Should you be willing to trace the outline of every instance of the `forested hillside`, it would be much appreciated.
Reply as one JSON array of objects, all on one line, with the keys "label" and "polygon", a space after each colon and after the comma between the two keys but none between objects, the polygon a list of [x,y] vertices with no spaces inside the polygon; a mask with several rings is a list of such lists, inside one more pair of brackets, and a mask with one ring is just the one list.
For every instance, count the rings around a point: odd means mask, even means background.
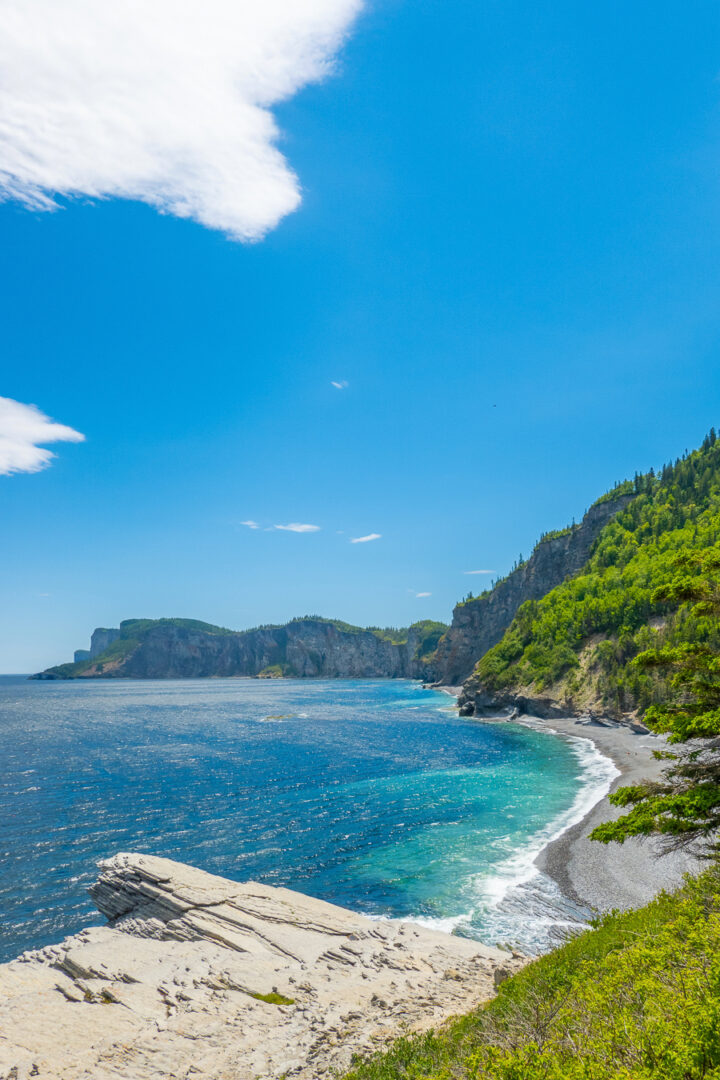
[{"label": "forested hillside", "polygon": [[579,709],[595,703],[616,714],[644,708],[663,698],[663,676],[630,664],[642,649],[685,642],[705,642],[720,648],[720,633],[716,619],[692,615],[687,608],[654,597],[655,591],[674,580],[679,555],[705,552],[720,544],[720,444],[713,429],[700,448],[655,473],[639,475],[616,490],[636,493],[630,504],[604,527],[583,570],[538,600],[524,603],[500,642],[479,660],[467,691],[469,698],[479,686],[492,693],[547,694]]},{"label": "forested hillside", "polygon": [[720,1076],[720,876],[715,867],[673,895],[663,895],[641,910],[606,915],[597,927],[533,963],[501,985],[497,999],[440,1030],[400,1040],[391,1049],[356,1067],[346,1080],[703,1080]]}]

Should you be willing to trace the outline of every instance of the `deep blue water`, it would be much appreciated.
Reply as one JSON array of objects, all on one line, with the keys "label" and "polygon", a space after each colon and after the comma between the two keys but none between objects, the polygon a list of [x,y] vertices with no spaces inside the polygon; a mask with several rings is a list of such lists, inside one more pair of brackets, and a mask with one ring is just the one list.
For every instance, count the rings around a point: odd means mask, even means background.
[{"label": "deep blue water", "polygon": [[146,851],[184,861],[232,878],[287,886],[369,914],[428,919],[490,941],[511,940],[543,948],[554,920],[563,918],[552,884],[535,878],[531,860],[545,841],[578,816],[609,776],[607,762],[584,740],[569,741],[509,724],[490,724],[459,718],[448,696],[405,681],[268,681],[246,680],[35,682],[4,676],[0,680],[0,960],[60,938],[100,919],[86,895],[98,860],[121,850]]}]

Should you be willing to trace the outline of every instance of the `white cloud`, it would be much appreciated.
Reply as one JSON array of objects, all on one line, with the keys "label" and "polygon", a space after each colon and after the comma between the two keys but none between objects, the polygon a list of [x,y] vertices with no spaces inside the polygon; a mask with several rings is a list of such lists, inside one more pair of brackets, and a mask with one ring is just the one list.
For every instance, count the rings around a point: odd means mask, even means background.
[{"label": "white cloud", "polygon": [[85,436],[69,427],[55,422],[42,413],[36,406],[24,404],[8,398],[0,397],[0,475],[10,475],[16,473],[35,473],[47,467],[56,455],[39,444],[59,442],[84,442]]},{"label": "white cloud", "polygon": [[294,523],[290,523],[285,525],[275,525],[274,529],[282,531],[288,531],[296,533],[310,533],[320,531],[320,526],[310,524]]},{"label": "white cloud", "polygon": [[497,571],[484,569],[476,570],[464,571],[463,573],[467,575],[486,575],[495,573]]},{"label": "white cloud", "polygon": [[182,0],[2,0],[0,7],[0,198],[16,199],[35,211],[56,209],[56,196],[113,197],[141,200],[166,213],[193,220],[243,241],[259,238],[300,203],[299,181],[277,148],[279,133],[270,107],[331,72],[334,58],[363,0]]},{"label": "white cloud", "polygon": [[430,592],[419,592],[415,594],[417,599],[418,598],[424,598],[429,597],[433,594]]},{"label": "white cloud", "polygon": [[336,388],[340,390],[347,388],[349,384],[346,380],[334,381],[336,380],[331,380],[331,385]]},{"label": "white cloud", "polygon": [[356,538],[352,538],[349,542],[353,544],[364,543],[376,540],[380,538],[382,534],[372,533],[370,534]]},{"label": "white cloud", "polygon": [[260,529],[260,525],[256,522],[252,520],[247,520],[239,522],[240,524],[247,527],[252,530]]}]

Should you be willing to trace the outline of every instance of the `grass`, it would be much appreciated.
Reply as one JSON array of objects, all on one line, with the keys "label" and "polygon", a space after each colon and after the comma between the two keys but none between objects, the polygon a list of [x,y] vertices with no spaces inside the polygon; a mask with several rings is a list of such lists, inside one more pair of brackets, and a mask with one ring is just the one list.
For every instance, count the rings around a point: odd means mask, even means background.
[{"label": "grass", "polygon": [[269,1004],[278,1005],[291,1005],[295,1003],[294,999],[285,996],[275,991],[265,994],[257,992],[250,993],[251,997]]}]

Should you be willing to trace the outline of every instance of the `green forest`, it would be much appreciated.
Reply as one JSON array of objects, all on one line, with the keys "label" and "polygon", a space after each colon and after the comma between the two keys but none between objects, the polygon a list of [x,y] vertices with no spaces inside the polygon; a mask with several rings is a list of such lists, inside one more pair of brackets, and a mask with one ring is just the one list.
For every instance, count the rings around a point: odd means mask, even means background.
[{"label": "green forest", "polygon": [[585,692],[612,714],[626,713],[662,701],[667,689],[663,674],[631,663],[644,650],[687,643],[704,643],[715,649],[720,646],[717,618],[699,616],[684,604],[668,599],[667,589],[678,574],[678,557],[706,553],[720,545],[720,443],[713,429],[699,448],[657,472],[651,471],[615,488],[613,493],[634,493],[633,501],[604,527],[582,572],[554,589],[539,601],[528,601],[520,608],[501,641],[479,661],[474,675],[490,690],[514,689],[540,693],[551,689],[568,701]]}]

